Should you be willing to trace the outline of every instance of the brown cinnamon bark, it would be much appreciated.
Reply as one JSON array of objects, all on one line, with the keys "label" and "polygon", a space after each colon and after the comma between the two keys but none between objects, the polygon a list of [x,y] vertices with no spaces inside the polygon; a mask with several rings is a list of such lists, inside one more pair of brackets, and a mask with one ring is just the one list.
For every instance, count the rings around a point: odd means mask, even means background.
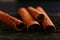
[{"label": "brown cinnamon bark", "polygon": [[56,29],[56,28],[52,21],[51,20],[42,7],[37,7],[36,9],[41,12],[42,12],[42,15],[43,13],[45,17],[43,22],[42,23],[44,31],[51,32],[55,31]]},{"label": "brown cinnamon bark", "polygon": [[29,13],[25,8],[20,8],[18,12],[19,14],[22,18],[26,25],[27,31],[31,32],[40,31],[40,24],[32,18],[32,17]]},{"label": "brown cinnamon bark", "polygon": [[24,25],[25,25],[22,21],[12,16],[11,16],[4,12],[0,10],[0,21],[1,21],[9,25],[15,29],[17,31],[22,31],[24,29]]},{"label": "brown cinnamon bark", "polygon": [[44,17],[44,15],[40,12],[34,8],[30,6],[30,7],[27,8],[27,9],[34,18],[39,22],[43,21]]}]

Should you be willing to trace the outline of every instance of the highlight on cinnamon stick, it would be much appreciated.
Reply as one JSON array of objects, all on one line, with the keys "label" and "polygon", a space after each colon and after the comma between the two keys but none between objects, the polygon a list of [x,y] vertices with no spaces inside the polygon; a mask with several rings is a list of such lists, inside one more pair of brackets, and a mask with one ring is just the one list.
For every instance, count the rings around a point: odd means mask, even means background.
[{"label": "highlight on cinnamon stick", "polygon": [[42,15],[43,13],[45,17],[43,22],[42,23],[44,31],[51,32],[55,31],[56,29],[56,28],[52,21],[51,20],[42,7],[37,7],[36,9],[41,12],[42,12]]},{"label": "highlight on cinnamon stick", "polygon": [[19,14],[22,18],[26,25],[27,31],[30,32],[40,31],[40,24],[32,18],[32,17],[29,13],[25,8],[20,8],[18,11]]},{"label": "highlight on cinnamon stick", "polygon": [[14,28],[14,30],[18,31],[22,31],[23,30],[25,25],[24,22],[23,22],[20,20],[12,16],[11,16],[4,12],[0,10],[0,21],[1,21],[9,25],[13,28]]},{"label": "highlight on cinnamon stick", "polygon": [[43,21],[44,17],[44,15],[40,12],[34,8],[30,6],[27,8],[27,9],[34,18],[39,22]]}]

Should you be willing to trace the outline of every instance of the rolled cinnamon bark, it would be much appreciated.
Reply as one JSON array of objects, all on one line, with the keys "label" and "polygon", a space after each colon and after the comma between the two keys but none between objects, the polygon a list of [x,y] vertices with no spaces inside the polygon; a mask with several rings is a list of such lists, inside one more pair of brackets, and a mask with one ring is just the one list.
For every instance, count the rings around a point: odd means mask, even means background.
[{"label": "rolled cinnamon bark", "polygon": [[1,21],[9,25],[15,29],[17,31],[22,31],[23,30],[25,25],[24,22],[23,22],[20,20],[12,16],[11,16],[4,12],[0,10],[0,21]]},{"label": "rolled cinnamon bark", "polygon": [[43,9],[42,7],[37,7],[36,9],[41,12],[42,12],[42,15],[43,13],[45,17],[43,22],[42,23],[44,31],[48,32],[52,32],[56,30],[56,27],[55,26],[49,17]]},{"label": "rolled cinnamon bark", "polygon": [[22,18],[26,25],[27,31],[30,32],[40,31],[40,24],[32,18],[32,17],[29,13],[25,8],[20,8],[18,11],[19,14]]},{"label": "rolled cinnamon bark", "polygon": [[34,8],[30,6],[27,8],[27,9],[34,18],[39,22],[43,21],[44,17],[44,15],[40,12]]}]

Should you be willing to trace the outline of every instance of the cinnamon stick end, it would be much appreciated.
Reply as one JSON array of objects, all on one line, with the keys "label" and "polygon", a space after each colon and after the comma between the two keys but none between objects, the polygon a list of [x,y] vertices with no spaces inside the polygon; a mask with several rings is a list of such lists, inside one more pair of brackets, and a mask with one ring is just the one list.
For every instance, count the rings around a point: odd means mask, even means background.
[{"label": "cinnamon stick end", "polygon": [[15,26],[17,26],[17,29],[23,30],[25,28],[25,24],[23,23],[20,24]]},{"label": "cinnamon stick end", "polygon": [[49,32],[55,32],[55,30],[54,26],[49,26],[51,25],[47,26],[46,31]]},{"label": "cinnamon stick end", "polygon": [[37,18],[37,19],[39,22],[43,21],[44,17],[43,13],[42,15],[41,13]]},{"label": "cinnamon stick end", "polygon": [[28,30],[30,32],[36,32],[40,31],[40,25],[36,24],[32,25],[31,25]]}]

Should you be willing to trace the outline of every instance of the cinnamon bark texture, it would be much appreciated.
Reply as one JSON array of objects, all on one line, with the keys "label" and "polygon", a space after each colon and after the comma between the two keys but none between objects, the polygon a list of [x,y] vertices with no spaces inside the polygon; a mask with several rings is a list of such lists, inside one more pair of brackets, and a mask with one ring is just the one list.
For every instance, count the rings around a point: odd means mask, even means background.
[{"label": "cinnamon bark texture", "polygon": [[14,30],[18,31],[22,31],[23,30],[25,25],[24,22],[23,22],[20,20],[12,16],[11,16],[4,12],[0,10],[0,21],[1,21],[11,26]]},{"label": "cinnamon bark texture", "polygon": [[52,32],[56,30],[56,28],[52,21],[51,20],[42,7],[37,7],[36,9],[41,12],[42,12],[42,15],[43,13],[45,17],[43,22],[42,23],[44,31],[48,32]]},{"label": "cinnamon bark texture", "polygon": [[30,6],[27,8],[27,9],[34,18],[39,22],[43,21],[44,17],[44,15],[40,12],[34,8]]},{"label": "cinnamon bark texture", "polygon": [[27,31],[29,32],[33,32],[41,30],[40,29],[40,25],[37,21],[36,22],[33,18],[25,8],[20,8],[18,11],[19,14],[22,18],[26,25]]}]

